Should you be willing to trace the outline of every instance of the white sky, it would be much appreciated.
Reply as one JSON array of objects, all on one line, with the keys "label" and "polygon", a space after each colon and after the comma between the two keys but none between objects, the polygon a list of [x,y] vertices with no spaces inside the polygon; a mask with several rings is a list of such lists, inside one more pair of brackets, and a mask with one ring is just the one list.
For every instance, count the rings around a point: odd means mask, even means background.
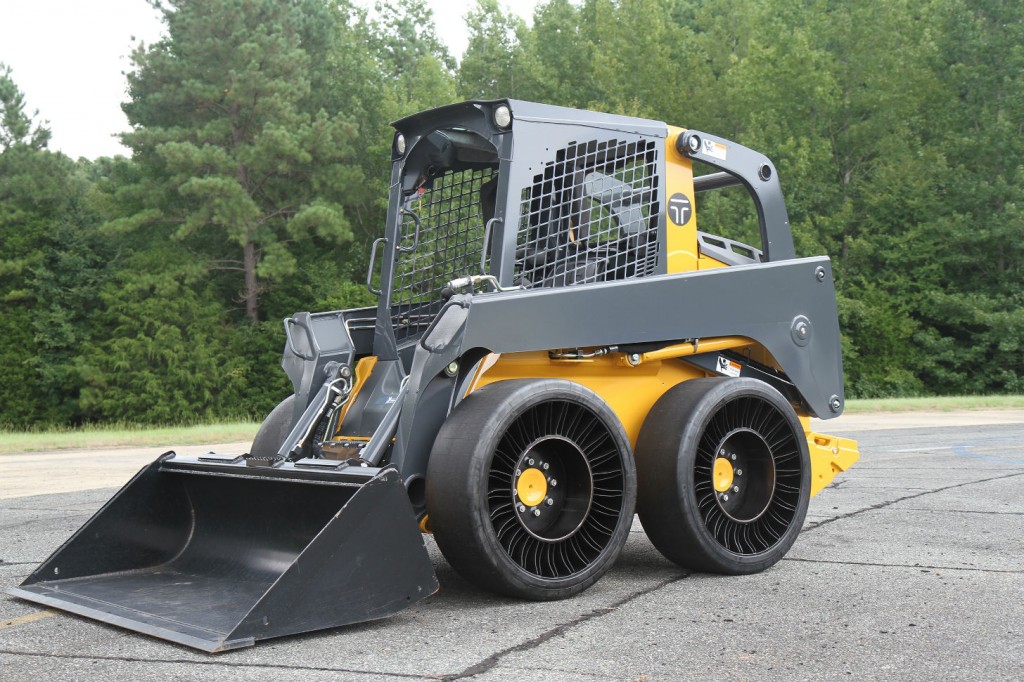
[{"label": "white sky", "polygon": [[[67,156],[92,158],[128,153],[113,136],[129,127],[120,105],[127,95],[124,74],[130,67],[129,55],[138,39],[148,44],[159,39],[163,27],[157,12],[143,0],[0,0],[0,61],[13,69],[12,77],[25,96],[28,113],[39,110],[38,120],[48,121],[52,134],[50,149],[63,151]],[[433,11],[439,36],[458,58],[465,49],[468,37],[462,17],[472,6],[471,0],[427,0]],[[501,3],[529,21],[538,0],[511,0]],[[356,0],[360,5],[371,6],[374,0]]]}]

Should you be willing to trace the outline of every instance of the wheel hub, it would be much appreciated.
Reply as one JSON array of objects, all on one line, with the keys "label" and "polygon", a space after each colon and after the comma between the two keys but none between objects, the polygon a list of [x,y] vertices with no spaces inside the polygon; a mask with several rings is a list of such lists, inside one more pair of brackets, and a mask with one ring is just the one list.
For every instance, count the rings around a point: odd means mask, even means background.
[{"label": "wheel hub", "polygon": [[719,444],[712,469],[712,484],[716,492],[715,498],[719,507],[730,520],[743,525],[758,520],[767,510],[774,496],[776,472],[771,450],[763,438],[749,427],[732,430]]},{"label": "wheel hub", "polygon": [[516,491],[519,501],[523,504],[529,507],[534,507],[541,504],[547,496],[548,486],[547,479],[542,469],[531,467],[523,471],[516,483]]},{"label": "wheel hub", "polygon": [[723,494],[732,488],[734,479],[734,469],[728,458],[724,456],[720,456],[715,459],[713,471],[713,481],[715,490]]},{"label": "wheel hub", "polygon": [[576,444],[562,437],[550,436],[534,440],[517,460],[511,493],[516,516],[522,527],[534,538],[547,542],[561,541],[575,534],[587,517],[593,497],[593,479],[588,460]]}]

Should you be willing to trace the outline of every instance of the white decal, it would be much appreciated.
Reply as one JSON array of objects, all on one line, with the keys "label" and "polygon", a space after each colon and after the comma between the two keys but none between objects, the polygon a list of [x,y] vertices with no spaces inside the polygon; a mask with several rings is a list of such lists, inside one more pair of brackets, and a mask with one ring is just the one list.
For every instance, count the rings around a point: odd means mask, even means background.
[{"label": "white decal", "polygon": [[718,372],[730,377],[740,377],[742,368],[740,364],[724,356],[718,356],[717,368]]},{"label": "white decal", "polygon": [[727,146],[716,141],[705,138],[703,140],[703,153],[709,156],[725,161],[727,158]]}]

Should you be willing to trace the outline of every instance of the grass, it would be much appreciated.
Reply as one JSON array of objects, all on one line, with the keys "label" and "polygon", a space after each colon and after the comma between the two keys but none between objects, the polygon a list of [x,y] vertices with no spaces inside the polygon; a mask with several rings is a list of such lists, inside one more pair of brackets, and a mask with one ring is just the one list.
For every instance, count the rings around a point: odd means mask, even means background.
[{"label": "grass", "polygon": [[1024,409],[1024,395],[1001,395],[997,396],[963,396],[879,399],[852,399],[847,402],[845,413],[856,414],[878,412],[945,412],[967,410]]},{"label": "grass", "polygon": [[[0,455],[4,454],[72,449],[87,449],[138,446],[173,446],[251,441],[260,425],[257,421],[173,427],[151,427],[118,425],[19,432],[0,429]],[[849,400],[844,413],[859,414],[878,412],[944,412],[966,410],[1024,409],[1024,395],[1016,396],[948,397]]]},{"label": "grass", "polygon": [[173,446],[251,441],[259,426],[259,422],[236,422],[228,423],[170,427],[154,427],[115,425],[19,432],[0,429],[0,455],[4,454],[72,449],[88,449],[133,446]]}]

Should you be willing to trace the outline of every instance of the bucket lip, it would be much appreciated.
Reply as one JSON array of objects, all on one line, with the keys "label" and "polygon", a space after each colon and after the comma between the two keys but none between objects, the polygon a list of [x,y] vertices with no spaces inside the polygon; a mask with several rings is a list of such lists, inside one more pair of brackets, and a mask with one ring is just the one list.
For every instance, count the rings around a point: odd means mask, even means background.
[{"label": "bucket lip", "polygon": [[41,582],[32,585],[8,588],[7,593],[16,597],[110,624],[211,653],[255,645],[255,638],[250,636],[228,639],[231,634],[169,620],[150,614],[145,614],[107,602],[95,602],[103,608],[92,607],[89,602],[94,601],[80,595],[61,592]]},{"label": "bucket lip", "polygon": [[[281,462],[272,467],[248,467],[243,457],[230,461],[211,458],[210,454],[198,456],[184,456],[170,453],[170,457],[162,458],[159,463],[159,472],[182,474],[218,476],[248,479],[256,479],[353,487],[360,487],[372,479],[396,469],[393,465],[378,467],[363,465],[354,460],[338,460],[336,466],[309,463],[304,460]],[[331,460],[313,460],[318,463]]]}]

